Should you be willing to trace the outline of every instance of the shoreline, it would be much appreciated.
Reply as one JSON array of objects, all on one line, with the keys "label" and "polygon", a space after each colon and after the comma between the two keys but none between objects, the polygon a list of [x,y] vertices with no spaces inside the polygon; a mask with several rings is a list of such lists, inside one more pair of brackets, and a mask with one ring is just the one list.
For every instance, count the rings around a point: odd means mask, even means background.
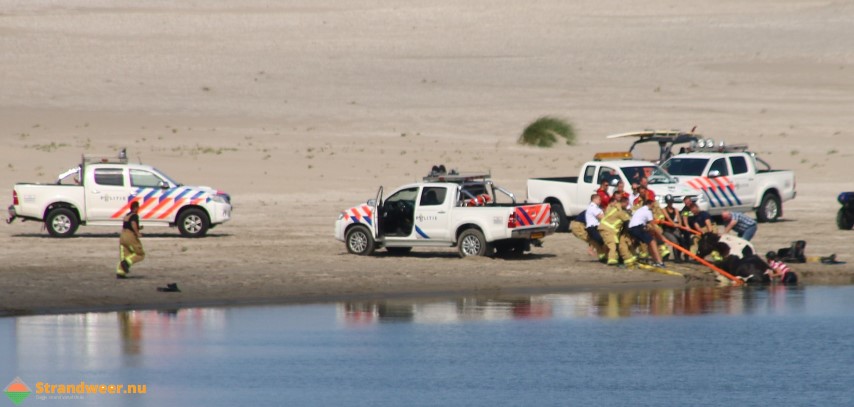
[{"label": "shoreline", "polygon": [[[454,288],[449,285],[443,289],[351,292],[304,293],[278,296],[250,297],[241,296],[214,298],[190,294],[190,298],[168,298],[172,296],[180,296],[187,293],[161,293],[161,297],[156,301],[125,302],[114,300],[97,301],[90,298],[91,304],[84,305],[76,304],[80,299],[66,298],[48,306],[16,307],[0,303],[0,318],[11,318],[23,316],[53,315],[155,310],[159,311],[198,308],[217,308],[279,306],[291,306],[347,302],[405,300],[414,300],[434,298],[482,297],[590,292],[617,292],[635,290],[682,289],[704,287],[729,288],[713,281],[708,273],[702,271],[702,277],[688,273],[683,277],[650,275],[623,281],[564,283],[536,286],[514,285],[483,287],[477,286]],[[797,271],[798,267],[792,267],[801,277],[800,285],[854,285],[854,275],[849,270],[836,273]],[[762,289],[768,286],[746,286],[742,289]]]}]

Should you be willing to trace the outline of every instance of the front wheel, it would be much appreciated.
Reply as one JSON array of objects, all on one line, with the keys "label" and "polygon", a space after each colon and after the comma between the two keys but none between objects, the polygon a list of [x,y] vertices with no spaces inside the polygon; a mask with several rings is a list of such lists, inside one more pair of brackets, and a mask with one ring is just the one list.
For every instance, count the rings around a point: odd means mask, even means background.
[{"label": "front wheel", "polygon": [[851,230],[854,226],[854,216],[850,213],[844,208],[840,208],[837,214],[836,221],[838,228],[842,230]]},{"label": "front wheel", "polygon": [[567,232],[568,230],[569,223],[566,215],[564,209],[561,204],[557,203],[551,203],[550,221],[551,225],[554,228],[556,232]]},{"label": "front wheel", "polygon": [[460,236],[458,242],[458,248],[459,256],[463,258],[473,256],[484,256],[491,255],[492,247],[486,240],[482,232],[476,229],[466,229]]},{"label": "front wheel", "polygon": [[203,210],[195,208],[190,208],[183,212],[182,212],[177,221],[177,225],[182,236],[194,238],[205,236],[207,231],[210,226],[210,222],[207,214]]},{"label": "front wheel", "polygon": [[56,237],[66,238],[72,236],[78,228],[79,224],[77,217],[73,211],[67,208],[62,207],[51,210],[45,220],[45,224],[50,235]]},{"label": "front wheel", "polygon": [[776,195],[772,193],[766,193],[763,197],[757,210],[756,215],[758,222],[774,222],[779,218],[781,211],[781,205],[780,198]]},{"label": "front wheel", "polygon": [[367,227],[360,225],[355,225],[346,232],[345,239],[346,246],[349,253],[363,256],[373,254],[375,247],[375,242],[371,233]]}]

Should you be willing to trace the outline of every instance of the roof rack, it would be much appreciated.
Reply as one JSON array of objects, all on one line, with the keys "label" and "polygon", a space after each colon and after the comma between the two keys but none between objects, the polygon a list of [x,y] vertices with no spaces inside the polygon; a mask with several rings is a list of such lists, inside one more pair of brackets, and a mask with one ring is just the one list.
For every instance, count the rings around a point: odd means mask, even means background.
[{"label": "roof rack", "polygon": [[84,154],[82,156],[82,164],[101,164],[105,163],[116,164],[127,164],[128,162],[126,150],[124,147],[117,155],[106,155]]},{"label": "roof rack", "polygon": [[490,172],[478,172],[462,173],[454,169],[447,171],[444,165],[434,165],[430,172],[423,178],[423,181],[428,182],[458,182],[456,183],[478,180],[484,180],[490,178],[491,176]]}]

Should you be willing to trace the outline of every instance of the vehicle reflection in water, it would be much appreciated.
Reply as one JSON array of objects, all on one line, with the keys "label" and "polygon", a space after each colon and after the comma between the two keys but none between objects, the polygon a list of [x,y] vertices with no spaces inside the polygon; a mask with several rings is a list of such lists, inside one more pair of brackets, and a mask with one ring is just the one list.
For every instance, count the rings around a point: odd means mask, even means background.
[{"label": "vehicle reflection in water", "polygon": [[338,320],[348,326],[368,325],[383,322],[443,323],[471,321],[495,321],[515,319],[580,318],[605,318],[609,319],[648,316],[686,316],[708,314],[740,315],[756,313],[774,313],[801,309],[805,306],[801,288],[782,285],[758,288],[738,288],[694,287],[682,289],[648,289],[598,293],[552,294],[525,296],[465,297],[453,301],[441,300],[393,300],[339,303],[337,307]]}]

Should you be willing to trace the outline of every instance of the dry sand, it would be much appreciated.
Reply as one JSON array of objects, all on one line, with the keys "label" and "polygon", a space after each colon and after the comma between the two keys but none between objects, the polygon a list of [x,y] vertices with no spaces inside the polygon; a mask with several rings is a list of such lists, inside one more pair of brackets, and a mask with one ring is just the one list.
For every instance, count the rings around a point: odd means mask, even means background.
[{"label": "dry sand", "polygon": [[[748,144],[776,167],[796,170],[798,198],[785,205],[785,222],[762,225],[754,241],[760,252],[785,246],[793,239],[807,239],[809,256],[837,253],[841,261],[851,261],[852,233],[835,229],[836,194],[854,188],[850,174],[854,135],[854,3],[827,1],[573,1],[499,2],[442,0],[417,5],[410,2],[264,1],[142,2],[76,1],[5,1],[0,4],[0,182],[9,191],[15,182],[51,182],[58,173],[77,164],[81,153],[112,152],[126,146],[132,158],[151,164],[187,184],[211,185],[233,194],[234,218],[201,240],[181,239],[175,229],[148,229],[143,239],[150,256],[134,270],[135,280],[115,281],[117,233],[111,228],[82,227],[76,239],[50,239],[36,222],[0,226],[0,314],[211,304],[312,301],[447,292],[579,289],[651,285],[682,286],[683,279],[646,272],[609,269],[590,260],[582,244],[567,234],[548,237],[543,248],[520,260],[456,259],[453,249],[418,251],[407,257],[347,255],[343,244],[332,238],[332,223],[340,210],[372,197],[380,184],[388,189],[420,178],[434,163],[464,170],[490,169],[496,181],[524,197],[527,177],[571,175],[596,151],[626,149],[625,141],[605,140],[607,134],[645,128],[692,128],[716,139]],[[519,146],[514,142],[525,124],[546,113],[571,119],[579,132],[579,145],[542,149]],[[852,283],[854,268],[850,264],[797,266],[805,283]],[[183,293],[158,293],[154,287],[177,281]],[[680,268],[704,279],[700,269]]]}]

